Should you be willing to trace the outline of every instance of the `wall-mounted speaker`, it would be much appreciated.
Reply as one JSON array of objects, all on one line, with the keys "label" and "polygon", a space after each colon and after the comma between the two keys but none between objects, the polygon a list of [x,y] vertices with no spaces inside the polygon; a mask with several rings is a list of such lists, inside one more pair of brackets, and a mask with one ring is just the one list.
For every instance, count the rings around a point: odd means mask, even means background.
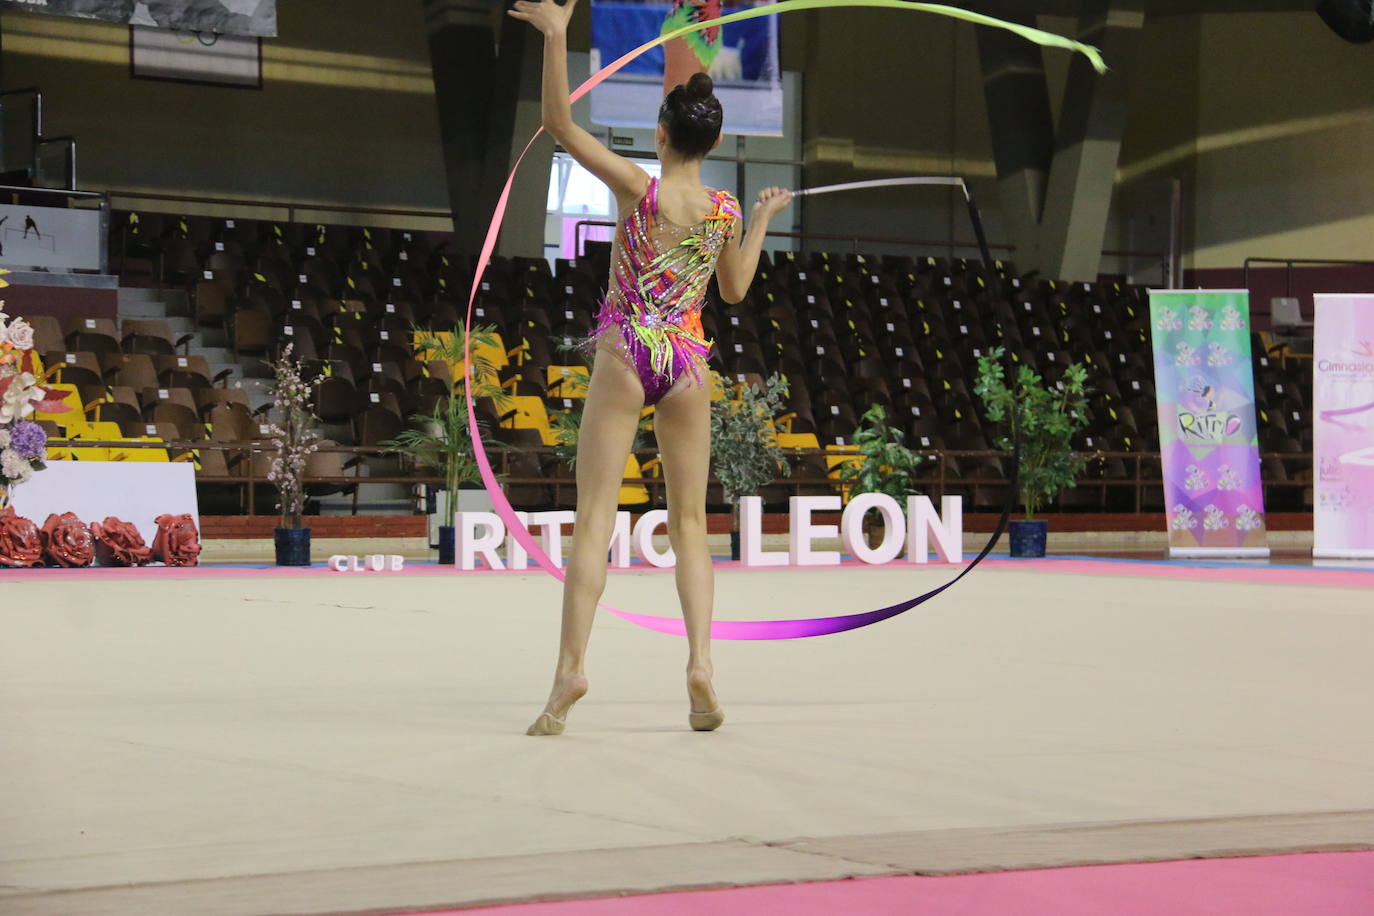
[{"label": "wall-mounted speaker", "polygon": [[1349,42],[1360,44],[1374,41],[1374,0],[1320,0],[1316,7],[1316,11],[1330,28],[1342,38]]}]

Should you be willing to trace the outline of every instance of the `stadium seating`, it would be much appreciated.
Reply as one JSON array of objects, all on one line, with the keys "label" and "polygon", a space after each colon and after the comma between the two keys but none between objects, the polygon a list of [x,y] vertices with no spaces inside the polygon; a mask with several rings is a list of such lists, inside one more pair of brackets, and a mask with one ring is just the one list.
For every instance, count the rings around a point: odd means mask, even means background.
[{"label": "stadium seating", "polygon": [[[757,384],[776,371],[788,378],[787,410],[778,422],[783,441],[834,450],[831,459],[801,462],[808,475],[827,476],[847,449],[859,416],[870,404],[881,404],[912,446],[925,451],[987,451],[1004,432],[985,424],[972,388],[978,359],[999,345],[1054,385],[1074,360],[1087,366],[1092,394],[1088,427],[1076,442],[1081,449],[1130,453],[1091,464],[1086,480],[1102,485],[1064,498],[1075,509],[1123,507],[1138,475],[1158,475],[1158,439],[1147,301],[1143,288],[1112,282],[1070,284],[1022,277],[1011,261],[997,261],[990,270],[968,259],[820,252],[766,254],[743,301],[730,307],[713,300],[702,321],[717,344],[711,365],[734,383]],[[224,328],[233,354],[243,362],[271,357],[289,342],[318,384],[315,407],[332,439],[345,446],[384,443],[443,397],[464,366],[425,361],[414,345],[414,328],[446,333],[465,317],[474,259],[452,251],[444,233],[123,212],[115,215],[112,255],[149,261],[161,282],[187,290],[196,322],[208,329]],[[476,348],[495,371],[478,382],[502,388],[508,404],[478,403],[478,413],[512,449],[553,444],[549,417],[585,398],[588,372],[576,342],[588,332],[608,274],[608,246],[589,243],[589,256],[576,259],[496,258],[477,281],[474,324],[493,327],[497,343]],[[250,404],[203,398],[220,382],[165,329],[130,319],[122,327],[70,325],[54,347],[56,328],[35,326],[45,349],[71,383],[169,392],[137,419],[165,418],[182,433],[203,422],[223,441],[223,427],[251,434]],[[1267,452],[1266,467],[1299,503],[1311,497],[1292,485],[1311,478],[1310,366],[1268,354],[1268,340],[1256,334],[1256,399]],[[1002,456],[942,458],[940,473],[983,506],[995,506],[1007,468]],[[567,475],[555,462],[521,461],[521,479]],[[130,423],[128,397],[122,394],[103,405],[101,415]],[[547,488],[521,485],[522,496],[552,499]],[[216,463],[207,476],[229,469]]]}]

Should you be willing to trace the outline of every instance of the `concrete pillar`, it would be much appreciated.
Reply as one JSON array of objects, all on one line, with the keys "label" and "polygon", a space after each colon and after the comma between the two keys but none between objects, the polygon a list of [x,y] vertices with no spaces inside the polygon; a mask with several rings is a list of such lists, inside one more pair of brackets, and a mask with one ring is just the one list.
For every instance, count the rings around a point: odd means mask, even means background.
[{"label": "concrete pillar", "polygon": [[487,221],[479,216],[490,211],[483,185],[493,98],[492,79],[496,57],[494,24],[499,8],[488,0],[424,0],[444,160],[455,232],[455,251],[476,252],[480,246],[482,229]]},{"label": "concrete pillar", "polygon": [[[995,163],[998,176],[999,199],[1011,241],[1016,245],[1015,262],[1022,271],[1041,270],[1040,237],[1039,229],[1054,150],[1054,127],[1041,47],[1001,29],[978,28],[977,37]],[[1036,15],[1030,9],[998,9],[998,16],[1034,27]]]},{"label": "concrete pillar", "polygon": [[[506,178],[527,141],[541,127],[543,36],[527,23],[506,16],[501,26],[499,52],[496,62],[483,198],[494,205]],[[512,189],[507,217],[497,248],[498,253],[509,256],[538,257],[544,253],[547,196],[550,170],[555,143],[547,134],[540,136],[525,158]],[[483,229],[490,214],[489,205],[479,221]]]},{"label": "concrete pillar", "polygon": [[[1021,271],[1037,270],[1046,278],[1093,282],[1098,273],[1123,132],[1126,87],[1144,17],[1144,0],[1086,0],[1076,39],[1099,47],[1111,70],[1099,76],[1081,54],[1072,60],[1057,132],[1053,121],[1043,65],[1042,49],[1002,30],[979,28],[978,43],[999,184],[999,195],[1015,250],[1014,260]],[[994,14],[1029,25],[1036,24],[1030,7],[998,7]]]},{"label": "concrete pillar", "polygon": [[1041,226],[1041,262],[1045,276],[1073,281],[1094,281],[1098,275],[1109,210],[1113,194],[1124,125],[1127,85],[1144,20],[1144,0],[1095,0],[1081,17],[1078,40],[1100,47],[1111,70],[1099,76],[1080,54],[1071,62]]}]

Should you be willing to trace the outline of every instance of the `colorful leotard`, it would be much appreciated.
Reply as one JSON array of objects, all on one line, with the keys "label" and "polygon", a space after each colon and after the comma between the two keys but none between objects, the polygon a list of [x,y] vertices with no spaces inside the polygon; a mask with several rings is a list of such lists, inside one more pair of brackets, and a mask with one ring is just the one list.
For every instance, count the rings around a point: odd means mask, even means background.
[{"label": "colorful leotard", "polygon": [[704,338],[700,315],[709,281],[722,248],[733,237],[741,211],[735,197],[726,191],[712,191],[713,209],[703,221],[691,227],[678,226],[660,216],[658,205],[659,179],[650,176],[646,194],[620,224],[614,241],[608,293],[598,312],[596,328],[588,343],[593,345],[609,339],[642,381],[646,405],[656,404],[685,371],[700,384],[712,343]]}]

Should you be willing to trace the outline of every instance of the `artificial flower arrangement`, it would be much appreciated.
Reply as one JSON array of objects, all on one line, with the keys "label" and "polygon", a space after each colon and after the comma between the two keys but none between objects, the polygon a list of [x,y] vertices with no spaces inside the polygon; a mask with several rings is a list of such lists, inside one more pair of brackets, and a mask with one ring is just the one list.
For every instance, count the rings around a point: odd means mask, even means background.
[{"label": "artificial flower arrangement", "polygon": [[[147,547],[135,526],[113,517],[87,527],[74,513],[52,513],[41,529],[31,521],[15,514],[8,504],[13,489],[45,467],[47,436],[41,425],[31,419],[36,412],[59,413],[70,411],[63,394],[43,385],[34,353],[34,330],[23,318],[6,316],[0,300],[0,567],[29,567],[45,564],[69,567],[87,567],[99,558],[101,565],[120,566],[144,565],[156,559],[169,566],[195,566],[201,547],[194,523],[189,515],[158,515],[158,534],[153,547]],[[9,285],[0,278],[0,287]]]},{"label": "artificial flower arrangement", "polygon": [[9,318],[3,311],[4,302],[0,300],[0,492],[0,506],[7,505],[12,488],[28,481],[36,471],[43,469],[47,453],[47,436],[42,427],[31,419],[35,412],[60,413],[70,410],[61,393],[42,385],[42,379],[36,375],[37,363],[33,350],[34,330],[22,317]]}]

